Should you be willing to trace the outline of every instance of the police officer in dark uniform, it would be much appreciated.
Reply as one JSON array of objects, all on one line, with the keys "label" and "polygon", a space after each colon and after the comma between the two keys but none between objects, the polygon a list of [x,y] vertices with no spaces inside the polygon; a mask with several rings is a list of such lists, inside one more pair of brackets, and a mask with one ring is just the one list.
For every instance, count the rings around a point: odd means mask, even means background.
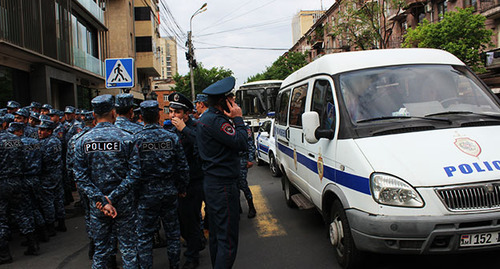
[{"label": "police officer in dark uniform", "polygon": [[31,112],[30,115],[28,122],[31,127],[37,127],[40,123],[40,119],[39,121],[40,114],[37,112]]},{"label": "police officer in dark uniform", "polygon": [[134,134],[142,130],[142,126],[138,124],[131,121],[134,116],[134,109],[133,111],[134,102],[133,95],[128,93],[124,93],[116,95],[116,100],[115,105],[117,114],[117,118],[114,124],[119,128],[128,132]]},{"label": "police officer in dark uniform", "polygon": [[120,129],[113,125],[116,115],[114,108],[114,98],[110,95],[100,95],[91,100],[97,125],[82,136],[76,141],[75,150],[74,172],[78,187],[83,191],[90,201],[90,208],[92,232],[95,242],[95,250],[92,268],[105,268],[113,249],[111,239],[115,235],[119,243],[124,269],[137,268],[137,251],[136,247],[137,241],[135,230],[136,224],[136,206],[134,189],[140,177],[140,162],[138,152],[138,146],[135,139],[131,134]]},{"label": "police officer in dark uniform", "polygon": [[6,109],[7,107],[7,113],[9,114],[13,114],[22,107],[20,105],[17,101],[8,101],[7,104]]},{"label": "police officer in dark uniform", "polygon": [[36,139],[38,138],[38,134],[37,129],[33,127],[28,124],[30,113],[27,109],[23,108],[20,109],[14,113],[15,121],[16,122],[22,123],[24,127],[23,132],[24,132],[24,136]]},{"label": "police officer in dark uniform", "polygon": [[190,178],[186,197],[179,198],[179,212],[181,228],[181,234],[187,243],[187,248],[184,254],[186,261],[182,269],[189,269],[196,268],[199,264],[199,252],[202,247],[202,243],[201,222],[200,215],[203,198],[203,172],[201,166],[201,162],[196,141],[196,120],[192,119],[189,112],[193,110],[194,107],[187,97],[179,93],[173,93],[168,96],[170,116],[172,124],[170,130],[176,133],[179,137],[183,147],[189,166]]},{"label": "police officer in dark uniform", "polygon": [[157,101],[149,100],[141,103],[141,111],[145,124],[144,129],[136,134],[140,150],[142,176],[138,189],[138,223],[137,232],[139,236],[138,249],[139,265],[143,268],[152,268],[152,258],[153,236],[157,228],[157,222],[158,216],[163,220],[167,241],[167,252],[169,260],[170,268],[179,268],[180,258],[180,230],[178,218],[178,196],[185,196],[189,178],[189,170],[184,151],[178,137],[174,134],[165,130],[158,124],[159,118],[159,109]]},{"label": "police officer in dark uniform", "polygon": [[54,109],[53,108],[50,104],[46,104],[42,105],[42,106],[40,110],[40,114],[43,115],[47,115],[49,113],[50,109]]},{"label": "police officer in dark uniform", "polygon": [[30,108],[30,112],[33,112],[40,113],[41,105],[42,107],[41,103],[34,101],[32,103],[31,101]]},{"label": "police officer in dark uniform", "polygon": [[242,117],[241,109],[232,99],[228,99],[225,94],[231,91],[235,84],[235,79],[230,76],[207,87],[203,92],[208,95],[209,108],[200,118],[197,127],[197,142],[201,158],[204,172],[204,192],[208,211],[210,235],[209,240],[211,260],[213,268],[231,268],[235,260],[237,251],[239,227],[239,192],[237,184],[239,176],[240,164],[239,152],[247,149],[247,134]]},{"label": "police officer in dark uniform", "polygon": [[[42,158],[42,169],[40,175],[42,206],[43,213],[47,226],[49,236],[55,236],[56,234],[54,225],[56,218],[56,210],[55,206],[56,200],[56,196],[59,192],[58,186],[60,186],[62,179],[62,146],[60,141],[53,135],[54,123],[47,119],[48,120],[43,119],[49,116],[42,116],[42,120],[38,131],[41,146]],[[59,225],[64,224],[64,219],[62,219]]]}]

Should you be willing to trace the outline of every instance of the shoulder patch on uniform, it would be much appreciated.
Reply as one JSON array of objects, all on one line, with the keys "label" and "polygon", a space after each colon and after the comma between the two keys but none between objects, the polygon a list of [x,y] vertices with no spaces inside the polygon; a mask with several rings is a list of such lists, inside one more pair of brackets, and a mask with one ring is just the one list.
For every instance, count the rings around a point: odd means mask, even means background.
[{"label": "shoulder patch on uniform", "polygon": [[3,143],[3,148],[12,148],[23,147],[23,145],[21,141],[19,140],[5,140]]},{"label": "shoulder patch on uniform", "polygon": [[120,142],[116,141],[111,141],[109,142],[90,142],[84,143],[84,147],[85,153],[98,152],[117,152],[121,151]]},{"label": "shoulder patch on uniform", "polygon": [[229,123],[225,123],[221,126],[221,130],[224,132],[229,135],[233,135],[235,134],[235,130],[233,126]]}]

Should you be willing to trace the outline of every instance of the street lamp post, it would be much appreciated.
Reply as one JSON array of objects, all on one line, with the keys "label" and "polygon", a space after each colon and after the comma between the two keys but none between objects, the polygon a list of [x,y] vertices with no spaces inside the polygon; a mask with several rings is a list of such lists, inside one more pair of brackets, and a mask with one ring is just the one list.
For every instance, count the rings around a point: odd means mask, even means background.
[{"label": "street lamp post", "polygon": [[206,9],[207,3],[205,3],[191,16],[190,21],[190,30],[188,33],[188,54],[187,56],[190,69],[190,73],[191,89],[192,100],[195,100],[195,95],[194,76],[193,72],[194,56],[194,51],[192,43],[192,21],[193,17],[205,11],[206,11]]}]

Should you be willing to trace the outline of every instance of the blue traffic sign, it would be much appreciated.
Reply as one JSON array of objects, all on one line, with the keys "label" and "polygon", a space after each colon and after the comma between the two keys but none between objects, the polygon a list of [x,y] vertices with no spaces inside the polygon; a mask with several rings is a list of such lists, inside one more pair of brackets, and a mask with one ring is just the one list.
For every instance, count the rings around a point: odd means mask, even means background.
[{"label": "blue traffic sign", "polygon": [[105,59],[106,84],[106,88],[130,88],[134,87],[134,58],[117,58],[115,59]]}]

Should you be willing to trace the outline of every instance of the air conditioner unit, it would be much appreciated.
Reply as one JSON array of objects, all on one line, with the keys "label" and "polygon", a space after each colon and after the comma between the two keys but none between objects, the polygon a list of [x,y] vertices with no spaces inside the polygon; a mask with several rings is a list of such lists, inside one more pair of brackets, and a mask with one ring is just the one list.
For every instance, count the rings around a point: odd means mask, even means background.
[{"label": "air conditioner unit", "polygon": [[427,13],[431,13],[432,11],[432,5],[431,3],[427,3],[425,6],[425,12]]}]

